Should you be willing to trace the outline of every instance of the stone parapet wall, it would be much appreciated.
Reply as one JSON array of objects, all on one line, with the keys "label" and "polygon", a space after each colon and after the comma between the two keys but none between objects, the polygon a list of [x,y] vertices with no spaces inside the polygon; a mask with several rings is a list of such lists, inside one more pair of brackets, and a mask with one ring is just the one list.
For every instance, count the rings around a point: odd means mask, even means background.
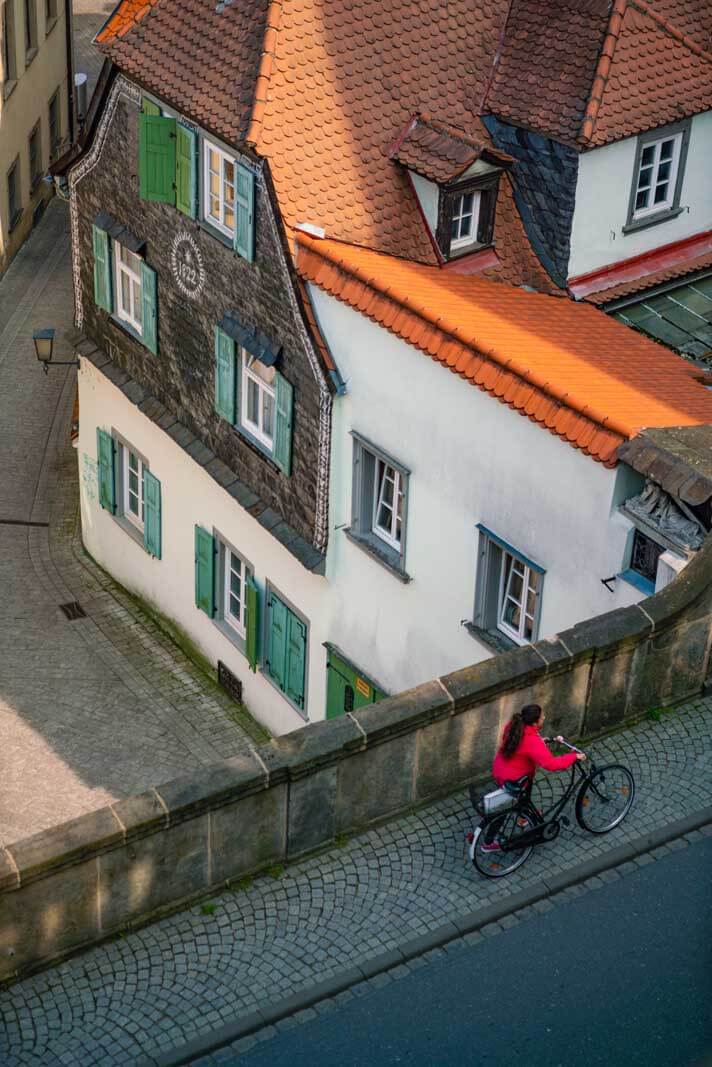
[{"label": "stone parapet wall", "polygon": [[712,608],[712,538],[670,587],[642,603],[591,619],[551,639],[492,658],[343,717],[306,726],[253,751],[103,808],[0,850],[0,979],[10,978],[190,900],[265,866],[287,861],[328,844],[338,834],[354,831],[455,790],[488,772],[500,729],[515,709],[533,699],[546,707],[550,729],[574,737],[589,736],[632,719],[651,708],[678,702],[699,693],[711,678]]}]

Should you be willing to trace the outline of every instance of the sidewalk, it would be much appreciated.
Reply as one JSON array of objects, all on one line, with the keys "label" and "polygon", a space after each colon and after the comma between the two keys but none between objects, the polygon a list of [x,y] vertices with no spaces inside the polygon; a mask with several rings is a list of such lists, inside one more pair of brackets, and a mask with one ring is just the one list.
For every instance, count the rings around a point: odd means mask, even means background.
[{"label": "sidewalk", "polygon": [[[597,762],[623,762],[634,772],[638,790],[635,805],[625,823],[610,835],[599,838],[583,833],[575,823],[554,844],[537,849],[522,869],[501,883],[482,880],[464,858],[463,835],[472,818],[465,795],[459,794],[345,842],[316,857],[234,887],[207,904],[199,905],[87,952],[55,968],[22,981],[0,995],[0,1015],[6,1030],[0,1034],[0,1061],[6,1066],[135,1065],[141,1058],[179,1047],[189,1040],[359,965],[367,971],[368,961],[468,913],[516,895],[632,841],[709,806],[712,799],[712,699],[698,700],[589,746]],[[562,781],[551,775],[541,783],[540,796],[545,804]]]},{"label": "sidewalk", "polygon": [[[259,726],[184,654],[82,551],[78,525],[77,454],[69,442],[76,373],[74,367],[55,367],[44,375],[33,353],[32,330],[50,325],[56,330],[54,359],[71,360],[73,352],[62,336],[71,326],[73,313],[67,205],[55,199],[0,283],[0,620],[0,846],[196,768],[244,751],[266,736]],[[59,607],[77,600],[87,616],[70,622]]]}]

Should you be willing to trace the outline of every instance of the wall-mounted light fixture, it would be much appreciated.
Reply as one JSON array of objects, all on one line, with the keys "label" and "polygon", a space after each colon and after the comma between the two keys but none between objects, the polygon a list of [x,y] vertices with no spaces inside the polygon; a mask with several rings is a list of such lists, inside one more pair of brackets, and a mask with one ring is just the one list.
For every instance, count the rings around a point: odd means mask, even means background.
[{"label": "wall-mounted light fixture", "polygon": [[48,374],[48,366],[79,366],[78,359],[67,361],[54,361],[52,357],[55,332],[53,328],[46,328],[33,332],[33,342],[35,347],[37,358],[43,367],[45,374]]}]

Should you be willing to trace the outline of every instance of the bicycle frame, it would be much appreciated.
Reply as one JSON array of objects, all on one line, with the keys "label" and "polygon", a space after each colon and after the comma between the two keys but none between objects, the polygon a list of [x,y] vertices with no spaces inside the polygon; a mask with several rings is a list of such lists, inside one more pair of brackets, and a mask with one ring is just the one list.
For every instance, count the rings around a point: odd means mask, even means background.
[{"label": "bicycle frame", "polygon": [[584,783],[595,775],[597,769],[595,764],[589,762],[589,769],[585,772],[578,761],[572,764],[569,783],[562,797],[549,809],[540,815],[531,802],[533,778],[519,800],[512,810],[532,817],[536,825],[530,829],[501,844],[502,852],[546,842],[547,827],[556,825],[558,834],[558,819],[577,788],[581,788]]}]

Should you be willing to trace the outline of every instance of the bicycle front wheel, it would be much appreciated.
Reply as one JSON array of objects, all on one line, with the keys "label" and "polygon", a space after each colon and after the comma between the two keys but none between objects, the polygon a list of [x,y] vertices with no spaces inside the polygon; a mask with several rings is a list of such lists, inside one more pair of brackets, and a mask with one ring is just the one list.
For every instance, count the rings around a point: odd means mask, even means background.
[{"label": "bicycle front wheel", "polygon": [[528,813],[514,809],[494,816],[486,822],[478,832],[472,855],[473,864],[482,875],[492,878],[502,877],[511,873],[523,864],[532,852],[532,844],[516,847],[516,837],[535,826],[534,820]]},{"label": "bicycle front wheel", "polygon": [[591,777],[586,779],[582,785],[577,797],[575,810],[577,821],[582,828],[594,834],[607,833],[621,823],[628,813],[633,803],[635,792],[635,785],[633,777],[629,770],[621,765],[607,765],[595,771]]}]

